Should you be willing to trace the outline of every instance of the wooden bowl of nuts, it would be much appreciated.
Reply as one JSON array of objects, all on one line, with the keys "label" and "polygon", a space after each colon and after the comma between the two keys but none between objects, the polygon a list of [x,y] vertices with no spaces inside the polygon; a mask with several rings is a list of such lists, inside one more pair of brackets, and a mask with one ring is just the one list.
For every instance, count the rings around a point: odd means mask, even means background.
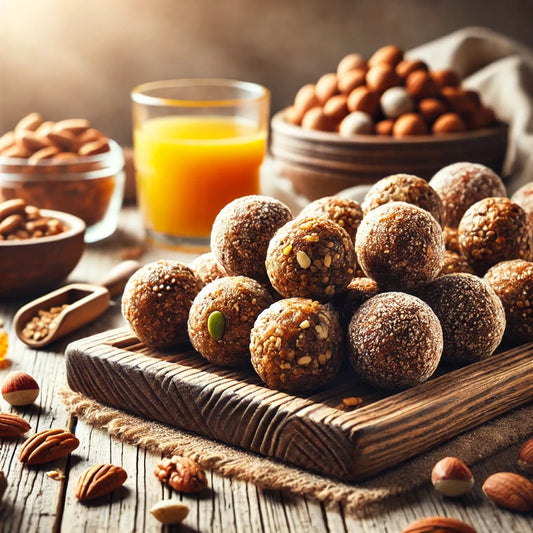
[{"label": "wooden bowl of nuts", "polygon": [[22,199],[14,199],[0,203],[0,286],[0,299],[12,299],[41,293],[60,284],[74,269],[82,256],[85,249],[84,235],[86,226],[82,219],[67,213],[44,209],[29,205]]},{"label": "wooden bowl of nuts", "polygon": [[274,115],[271,122],[271,151],[278,175],[289,179],[297,192],[311,200],[330,195],[352,186],[372,183],[391,174],[402,172],[429,179],[440,169],[449,164],[460,161],[481,163],[501,174],[507,147],[507,126],[498,121],[493,110],[484,105],[477,91],[462,88],[459,76],[452,70],[433,70],[422,61],[405,57],[402,50],[392,44],[376,51],[368,60],[358,54],[349,54],[340,61],[335,71],[324,74],[316,82],[301,86],[291,105]]}]

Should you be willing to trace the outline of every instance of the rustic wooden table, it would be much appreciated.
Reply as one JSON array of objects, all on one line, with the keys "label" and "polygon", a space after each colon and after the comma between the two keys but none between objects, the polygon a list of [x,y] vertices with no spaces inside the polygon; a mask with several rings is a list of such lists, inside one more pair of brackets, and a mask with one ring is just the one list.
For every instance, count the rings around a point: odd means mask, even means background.
[{"label": "rustic wooden table", "polygon": [[[276,491],[266,491],[249,483],[227,479],[208,472],[210,491],[207,496],[199,497],[175,493],[163,487],[152,472],[159,458],[139,448],[112,440],[109,435],[69,415],[57,393],[66,383],[63,353],[66,346],[72,340],[125,325],[117,301],[93,323],[44,349],[32,350],[17,339],[12,328],[13,315],[25,301],[0,302],[0,316],[11,340],[8,355],[11,367],[0,371],[0,381],[9,370],[24,370],[36,378],[42,389],[33,407],[13,408],[2,400],[1,409],[24,417],[31,423],[32,432],[54,427],[66,428],[75,433],[82,444],[70,458],[39,467],[23,467],[16,457],[22,440],[4,439],[0,444],[0,468],[6,475],[9,484],[0,507],[0,532],[85,532],[153,532],[165,530],[149,513],[149,508],[162,498],[177,498],[190,506],[190,513],[182,526],[172,526],[168,530],[188,532],[335,532],[399,532],[409,523],[419,518],[437,515],[459,518],[473,525],[478,532],[533,532],[533,517],[499,509],[485,498],[478,483],[468,496],[458,501],[444,499],[429,486],[387,501],[359,517],[347,517],[341,506],[326,507],[315,501]],[[138,212],[133,206],[122,209],[119,228],[113,236],[100,243],[89,245],[81,261],[68,281],[96,282],[132,249],[142,245],[143,232]],[[81,504],[73,496],[74,485],[81,472],[96,462],[109,462],[123,466],[129,474],[123,489],[93,504]],[[473,466],[474,477],[479,480],[494,472],[504,470],[516,461],[516,446]],[[140,260],[144,263],[163,258],[190,261],[194,256],[166,249],[147,247]],[[64,473],[64,480],[54,480],[46,473],[56,469]]]}]

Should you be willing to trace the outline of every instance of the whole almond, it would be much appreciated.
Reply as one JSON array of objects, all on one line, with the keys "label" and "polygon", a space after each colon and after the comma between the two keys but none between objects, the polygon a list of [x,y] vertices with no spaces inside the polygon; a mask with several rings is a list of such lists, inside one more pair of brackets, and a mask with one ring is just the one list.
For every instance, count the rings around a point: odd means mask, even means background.
[{"label": "whole almond", "polygon": [[423,118],[418,113],[406,113],[398,118],[395,123],[393,129],[393,137],[404,137],[414,135],[422,135],[428,133],[427,126]]},{"label": "whole almond", "polygon": [[52,128],[50,132],[48,133],[47,138],[54,144],[66,151],[70,151],[74,147],[76,140],[76,136],[71,132],[67,130],[56,131]]},{"label": "whole almond", "polygon": [[24,221],[23,215],[18,214],[13,214],[4,218],[0,223],[0,234],[5,235],[12,233],[21,227]]},{"label": "whole almond", "polygon": [[464,121],[459,114],[452,112],[441,114],[437,119],[436,119],[432,127],[432,132],[436,134],[445,133],[462,132],[466,130],[466,125]]},{"label": "whole almond", "polygon": [[85,501],[95,499],[105,495],[113,491],[124,484],[127,478],[127,474],[125,470],[118,466],[110,464],[99,464],[91,467],[84,471],[79,478],[75,488],[74,496],[81,501]]},{"label": "whole almond", "polygon": [[173,499],[169,499],[167,500],[162,500],[150,508],[150,513],[160,522],[164,524],[175,524],[180,523],[189,515],[189,507]]},{"label": "whole almond", "polygon": [[38,135],[34,132],[30,130],[18,130],[15,136],[17,144],[21,146],[25,149],[31,152],[34,152],[41,149],[45,147],[52,146],[52,142],[47,137]]},{"label": "whole almond", "polygon": [[339,62],[336,71],[338,76],[339,76],[354,69],[363,68],[363,70],[366,66],[366,62],[364,58],[361,54],[354,53],[350,53],[342,58]]},{"label": "whole almond", "polygon": [[347,96],[343,94],[337,94],[331,98],[324,104],[323,111],[326,116],[330,117],[337,122],[341,120],[348,114]]},{"label": "whole almond", "polygon": [[19,453],[19,461],[28,465],[34,465],[49,462],[66,456],[79,446],[79,441],[72,433],[62,429],[49,429],[37,433],[24,442]]},{"label": "whole almond", "polygon": [[521,470],[529,474],[533,474],[533,438],[525,442],[521,447],[519,451],[518,460],[518,465]]},{"label": "whole almond", "polygon": [[329,100],[332,97],[339,92],[338,85],[338,79],[336,73],[326,73],[319,78],[315,85],[315,92],[316,96],[321,104],[323,104]]},{"label": "whole almond", "polygon": [[421,70],[428,71],[428,66],[424,61],[416,59],[403,59],[396,67],[396,72],[400,78],[404,79],[412,72],[416,70]]},{"label": "whole almond", "polygon": [[394,68],[394,67],[386,63],[379,63],[371,67],[366,74],[366,81],[367,87],[371,90],[381,93],[394,86],[399,85],[401,81]]},{"label": "whole almond", "polygon": [[34,131],[42,124],[43,120],[41,114],[36,112],[32,112],[21,119],[15,126],[14,131],[16,132],[20,130],[27,130]]},{"label": "whole almond", "polygon": [[450,87],[459,87],[461,83],[461,79],[458,73],[451,69],[443,69],[441,70],[434,70],[430,72],[430,75],[438,87],[442,88],[447,86]]},{"label": "whole almond", "polygon": [[351,112],[356,111],[361,111],[367,113],[373,117],[377,115],[379,111],[380,96],[377,92],[369,90],[366,86],[361,86],[356,88],[349,94],[347,102],[348,107]]},{"label": "whole almond", "polygon": [[20,417],[16,415],[7,413],[0,413],[0,437],[19,437],[24,435],[30,429],[30,425],[27,421]]},{"label": "whole almond", "polygon": [[386,45],[376,50],[372,55],[368,61],[369,66],[374,66],[374,65],[383,63],[395,66],[403,59],[403,52],[400,48],[395,45]]},{"label": "whole almond", "polygon": [[423,118],[429,123],[434,122],[437,117],[445,113],[447,109],[445,105],[442,101],[437,98],[424,98],[418,102],[418,111]]},{"label": "whole almond", "polygon": [[458,519],[435,516],[433,517],[423,518],[413,522],[404,528],[400,533],[476,533],[476,530],[470,525]]},{"label": "whole almond", "polygon": [[30,156],[31,152],[27,148],[19,144],[15,144],[3,150],[0,154],[1,156],[6,157],[24,159]]},{"label": "whole almond", "polygon": [[486,496],[499,506],[511,510],[522,512],[528,512],[533,511],[533,484],[529,480],[522,476],[514,473],[506,472],[500,472],[489,476],[483,484],[482,489]]},{"label": "whole almond", "polygon": [[300,110],[304,113],[314,107],[318,106],[320,103],[315,93],[315,84],[306,84],[300,88],[296,94],[294,101],[294,105]]},{"label": "whole almond", "polygon": [[0,137],[0,152],[1,152],[6,149],[12,147],[15,143],[15,135],[14,131],[9,131],[5,133]]},{"label": "whole almond", "polygon": [[391,136],[393,133],[394,121],[395,123],[394,119],[383,119],[385,120],[378,121],[375,125],[375,130],[376,134],[381,135]]},{"label": "whole almond", "polygon": [[293,105],[286,108],[283,115],[286,122],[296,125],[300,125],[304,114],[301,110],[294,105]]},{"label": "whole almond", "polygon": [[59,148],[55,146],[47,146],[33,153],[28,159],[28,164],[35,164],[42,160],[49,159],[59,153]]},{"label": "whole almond", "polygon": [[90,126],[89,120],[81,118],[75,118],[71,119],[67,119],[56,122],[52,127],[52,131],[57,132],[68,131],[74,134],[74,135],[78,135],[86,131]]},{"label": "whole almond", "polygon": [[314,107],[305,113],[302,119],[301,125],[304,129],[326,131],[333,131],[334,127],[334,122],[331,118],[326,115],[321,107]]},{"label": "whole almond", "polygon": [[434,81],[429,74],[429,73],[423,70],[415,70],[408,75],[405,82],[407,91],[409,95],[418,100],[424,98],[433,97],[438,94],[438,88]]},{"label": "whole almond", "polygon": [[27,204],[25,200],[21,198],[17,198],[15,199],[11,199],[0,203],[0,220],[2,220],[8,216],[14,214],[19,214],[23,215],[25,211]]},{"label": "whole almond", "polygon": [[338,89],[343,93],[347,95],[357,87],[365,85],[366,70],[362,68],[356,68],[343,73],[338,75]]},{"label": "whole almond", "polygon": [[105,137],[101,138],[101,139],[94,141],[81,145],[78,149],[78,154],[84,156],[96,155],[107,152],[110,150],[108,139]]}]

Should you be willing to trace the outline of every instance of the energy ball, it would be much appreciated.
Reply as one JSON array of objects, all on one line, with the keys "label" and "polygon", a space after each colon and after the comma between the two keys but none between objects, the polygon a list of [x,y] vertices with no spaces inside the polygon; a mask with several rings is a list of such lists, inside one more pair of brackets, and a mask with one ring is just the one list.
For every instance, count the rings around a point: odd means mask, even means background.
[{"label": "energy ball", "polygon": [[394,290],[410,292],[434,279],[442,269],[445,251],[443,232],[438,222],[428,211],[404,202],[391,202],[377,207],[369,212],[364,218],[357,232],[355,247],[359,264],[366,275],[375,280],[382,290]]},{"label": "energy ball", "polygon": [[344,291],[334,298],[332,304],[339,315],[343,328],[347,327],[354,313],[361,304],[379,292],[379,287],[375,281],[366,277],[354,277],[350,282]]},{"label": "energy ball", "polygon": [[501,342],[505,327],[505,313],[501,302],[496,293],[487,282],[474,275],[465,273],[457,273],[442,276],[436,279],[424,288],[424,301],[433,309],[441,324],[443,332],[444,346],[442,361],[457,366],[461,366],[488,358],[492,355]]},{"label": "energy ball", "polygon": [[270,242],[267,253],[266,262],[267,273],[273,288],[285,298],[300,297],[315,299],[322,302],[329,301],[346,287],[354,275],[356,259],[354,245],[348,233],[336,223],[324,217],[316,218],[295,218],[278,230]]},{"label": "energy ball", "polygon": [[211,239],[211,249],[217,259],[229,275],[240,275],[253,278],[262,283],[268,282],[268,278],[264,264],[269,243],[275,232],[282,226],[293,218],[292,213],[286,205],[276,199],[259,195],[249,195],[237,199],[229,203],[218,213],[212,226]]},{"label": "energy ball", "polygon": [[354,200],[335,196],[330,196],[318,199],[310,203],[304,207],[298,216],[299,218],[316,217],[325,217],[335,222],[348,232],[348,233],[355,244],[355,236],[363,217],[363,211],[361,205]]},{"label": "energy ball", "polygon": [[499,263],[488,270],[484,278],[494,290],[502,302],[506,317],[506,324],[505,337],[514,342],[526,342],[533,341],[533,262],[516,259]]},{"label": "energy ball", "polygon": [[266,288],[255,280],[242,276],[230,276],[217,279],[205,286],[195,298],[190,309],[188,323],[188,331],[190,340],[193,346],[204,358],[213,363],[224,366],[231,367],[243,366],[250,363],[250,354],[249,350],[250,332],[256,319],[260,312],[272,304],[273,300]]},{"label": "energy ball", "polygon": [[386,292],[374,296],[363,303],[355,312],[348,326],[348,339],[349,361],[357,373],[366,381],[380,388],[391,390],[399,390],[409,388],[426,381],[435,371],[440,361],[443,348],[443,334],[438,318],[428,305],[415,296],[400,292]]},{"label": "energy ball", "polygon": [[472,205],[483,198],[492,197],[503,197],[507,196],[505,185],[500,177],[491,169],[481,164],[466,162],[457,162],[442,168],[430,179],[429,184],[439,195],[443,203],[443,226],[457,227],[465,211]]},{"label": "energy ball", "polygon": [[305,298],[290,298],[277,301],[259,315],[251,332],[250,341],[250,349],[252,365],[262,381],[272,388],[283,391],[296,392],[319,389],[329,383],[339,371],[342,361],[342,338],[341,327],[337,316],[330,306]]},{"label": "energy ball", "polygon": [[428,211],[441,224],[443,207],[441,199],[434,189],[429,185],[427,181],[417,176],[406,174],[396,174],[384,178],[375,183],[369,190],[365,196],[362,206],[365,215],[373,209],[383,204],[395,201],[402,201],[419,207]]},{"label": "energy ball", "polygon": [[217,260],[212,252],[207,252],[200,255],[190,262],[190,267],[200,279],[204,285],[222,277],[229,275]]},{"label": "energy ball", "polygon": [[449,250],[445,250],[444,257],[444,262],[443,266],[439,275],[444,275],[454,273],[467,273],[474,274],[474,270],[463,255],[453,251]]},{"label": "energy ball", "polygon": [[188,341],[187,322],[190,308],[193,300],[203,285],[201,281],[188,266],[178,261],[162,260],[145,265],[130,277],[125,287],[121,304],[122,314],[136,336],[148,346],[156,348],[172,348]]},{"label": "energy ball", "polygon": [[486,198],[477,202],[467,209],[458,228],[458,241],[461,251],[473,268],[477,275],[483,276],[490,267],[502,261],[514,259],[520,259],[531,260],[533,248],[531,228],[526,213],[519,205],[504,197]]},{"label": "energy ball", "polygon": [[533,181],[527,183],[515,191],[515,193],[511,196],[511,200],[519,205],[523,208],[527,215],[530,223],[533,228]]}]

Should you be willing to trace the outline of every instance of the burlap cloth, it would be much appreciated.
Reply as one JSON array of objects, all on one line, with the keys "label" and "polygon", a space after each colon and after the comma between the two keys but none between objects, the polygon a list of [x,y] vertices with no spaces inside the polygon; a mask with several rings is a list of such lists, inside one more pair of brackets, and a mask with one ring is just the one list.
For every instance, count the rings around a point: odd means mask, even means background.
[{"label": "burlap cloth", "polygon": [[[427,453],[363,482],[343,483],[240,450],[105,406],[70,390],[63,390],[62,397],[67,408],[72,414],[123,441],[162,455],[181,454],[195,458],[206,468],[225,476],[251,482],[267,489],[289,491],[294,494],[315,498],[326,503],[341,502],[347,512],[355,512],[387,498],[413,489],[428,482],[432,466],[439,459],[447,455],[459,456],[471,465],[524,440],[533,434],[533,404],[529,404],[470,431]],[[484,103],[493,108],[499,117],[510,125],[509,148],[504,171],[509,178],[508,187],[510,192],[533,178],[533,52],[503,36],[481,28],[466,28],[412,50],[406,55],[423,59],[434,69],[450,67],[456,69],[463,78],[465,86],[478,90]],[[278,194],[293,207],[305,202],[291,191],[286,183],[276,184]]]}]

